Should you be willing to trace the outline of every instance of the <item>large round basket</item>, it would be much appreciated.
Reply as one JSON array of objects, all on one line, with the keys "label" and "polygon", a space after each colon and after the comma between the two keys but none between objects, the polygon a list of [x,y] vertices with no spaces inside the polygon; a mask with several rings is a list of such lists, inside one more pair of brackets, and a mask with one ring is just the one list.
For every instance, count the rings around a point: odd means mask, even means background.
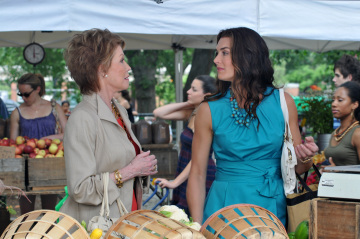
[{"label": "large round basket", "polygon": [[158,212],[150,210],[138,210],[130,213],[126,214],[118,219],[112,226],[105,235],[105,239],[109,239],[122,238],[131,239],[135,238],[142,239],[158,238],[165,239],[186,239],[190,238],[197,239],[202,239],[206,238],[199,232],[175,220],[168,218],[162,214]]},{"label": "large round basket", "polygon": [[248,204],[236,204],[220,209],[209,217],[202,226],[200,230],[206,238],[222,238],[226,239],[237,238],[280,238],[288,238],[287,232],[279,219],[271,212],[259,206]]},{"label": "large round basket", "polygon": [[82,226],[73,218],[65,214],[56,211],[48,210],[36,210],[38,211],[33,211],[26,214],[22,215],[14,220],[5,230],[0,238],[2,239],[19,238],[26,238],[61,239],[65,238],[74,239],[84,239],[89,238],[88,234]]}]

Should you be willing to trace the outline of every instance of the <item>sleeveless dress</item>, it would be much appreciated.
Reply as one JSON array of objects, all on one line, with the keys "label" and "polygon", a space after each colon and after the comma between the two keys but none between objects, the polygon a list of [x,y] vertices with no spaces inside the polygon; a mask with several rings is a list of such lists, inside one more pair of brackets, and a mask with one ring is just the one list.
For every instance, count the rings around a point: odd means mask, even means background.
[{"label": "sleeveless dress", "polygon": [[22,117],[19,106],[17,107],[19,114],[20,118],[19,121],[20,135],[22,136],[26,136],[30,138],[33,138],[40,139],[40,138],[55,134],[56,123],[56,119],[53,113],[51,112],[48,116],[36,118],[34,119],[27,119],[23,117]]},{"label": "sleeveless dress", "polygon": [[[193,131],[189,127],[185,127],[180,137],[181,147],[176,174],[176,178],[180,174],[191,160],[191,151],[193,136]],[[173,190],[172,204],[177,206],[182,209],[184,209],[187,214],[190,215],[186,198],[187,179],[183,183]],[[216,167],[213,159],[212,158],[212,148],[209,154],[209,159],[207,171],[206,192],[208,192],[215,178]]]},{"label": "sleeveless dress", "polygon": [[[284,129],[284,120],[280,104],[279,91],[275,89],[269,96],[265,97],[257,108],[256,112],[260,122],[258,130],[258,120],[251,120],[248,128],[235,124],[235,119],[231,117],[230,90],[228,90],[227,94],[218,100],[208,102],[211,111],[213,134],[213,141],[212,146],[215,153],[216,163],[217,169],[215,179],[209,192],[205,202],[204,213],[204,221],[214,213],[219,210],[227,206],[237,204],[253,204],[264,208],[275,214],[282,222],[285,226],[286,218],[286,200],[284,192],[280,166]],[[267,87],[266,94],[270,93],[273,88]]]},{"label": "sleeveless dress", "polygon": [[[351,141],[353,134],[357,128],[360,128],[359,124],[358,126],[356,126],[347,133],[339,143],[339,144],[335,146],[331,146],[330,142],[328,146],[324,151],[326,160],[327,159],[332,156],[333,162],[334,162],[336,166],[355,165],[360,164],[360,161],[359,156],[356,149],[351,143]],[[334,132],[330,140],[334,137]]]}]

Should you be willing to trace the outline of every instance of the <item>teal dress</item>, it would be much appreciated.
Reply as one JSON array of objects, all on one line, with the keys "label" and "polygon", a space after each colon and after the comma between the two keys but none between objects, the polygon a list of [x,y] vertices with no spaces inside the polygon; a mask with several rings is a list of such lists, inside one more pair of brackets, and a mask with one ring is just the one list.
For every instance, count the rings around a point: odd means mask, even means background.
[{"label": "teal dress", "polygon": [[230,90],[225,96],[218,100],[208,102],[211,111],[213,134],[213,140],[212,145],[215,155],[217,168],[214,182],[211,187],[205,202],[204,213],[204,221],[214,213],[219,210],[227,206],[235,204],[253,204],[264,208],[275,214],[282,222],[285,226],[286,218],[286,200],[283,188],[283,183],[280,162],[283,142],[284,126],[284,121],[280,104],[279,91],[276,89],[271,93],[272,89],[268,87],[265,94],[272,93],[270,95],[264,98],[258,107],[256,112],[260,122],[258,130],[258,120],[251,120],[249,127],[241,126],[235,123],[235,119],[231,116],[232,108],[230,104]]}]

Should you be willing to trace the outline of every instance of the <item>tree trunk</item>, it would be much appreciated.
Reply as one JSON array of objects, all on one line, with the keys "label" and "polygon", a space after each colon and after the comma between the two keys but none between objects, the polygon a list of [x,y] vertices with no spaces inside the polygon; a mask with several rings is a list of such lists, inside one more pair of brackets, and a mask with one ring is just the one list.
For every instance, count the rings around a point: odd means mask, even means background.
[{"label": "tree trunk", "polygon": [[213,67],[214,50],[212,49],[195,49],[193,54],[191,70],[190,71],[185,85],[183,88],[183,98],[185,102],[187,99],[187,94],[186,92],[190,89],[191,85],[192,82],[195,77],[199,75],[209,75],[211,71],[212,65]]},{"label": "tree trunk", "polygon": [[127,51],[126,54],[128,58],[129,65],[131,66],[133,74],[135,79],[134,83],[135,87],[135,98],[137,101],[137,111],[140,113],[152,113],[156,106],[155,103],[155,86],[157,82],[156,75],[156,67],[158,55],[158,51],[154,50],[147,50],[145,51],[138,50],[134,51]]}]

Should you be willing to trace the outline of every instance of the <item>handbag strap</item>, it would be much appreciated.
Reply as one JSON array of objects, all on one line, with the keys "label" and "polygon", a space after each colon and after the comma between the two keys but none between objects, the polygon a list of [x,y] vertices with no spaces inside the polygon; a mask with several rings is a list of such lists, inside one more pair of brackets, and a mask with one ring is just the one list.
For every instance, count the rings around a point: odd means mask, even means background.
[{"label": "handbag strap", "polygon": [[289,115],[287,105],[286,103],[284,89],[282,88],[280,88],[279,91],[281,107],[283,114],[285,124],[285,128],[284,137],[285,139],[292,143],[292,137],[291,132],[289,126]]},{"label": "handbag strap", "polygon": [[[303,188],[301,191],[302,193],[304,189],[310,192],[312,192],[312,191],[308,185],[306,184],[307,176],[309,171],[308,171],[304,173],[304,178],[302,178],[297,172],[296,175],[299,181]],[[319,178],[321,177],[321,173],[320,172],[314,163],[313,165],[312,163],[312,166],[315,172]]]},{"label": "handbag strap", "polygon": [[[103,199],[102,204],[100,211],[100,216],[102,216],[109,217],[110,213],[108,198],[108,192],[109,176],[109,172],[106,172],[101,174],[104,187]],[[120,216],[124,216],[123,215],[128,213],[127,209],[119,198],[116,199],[118,200],[116,200],[120,214]]]}]

